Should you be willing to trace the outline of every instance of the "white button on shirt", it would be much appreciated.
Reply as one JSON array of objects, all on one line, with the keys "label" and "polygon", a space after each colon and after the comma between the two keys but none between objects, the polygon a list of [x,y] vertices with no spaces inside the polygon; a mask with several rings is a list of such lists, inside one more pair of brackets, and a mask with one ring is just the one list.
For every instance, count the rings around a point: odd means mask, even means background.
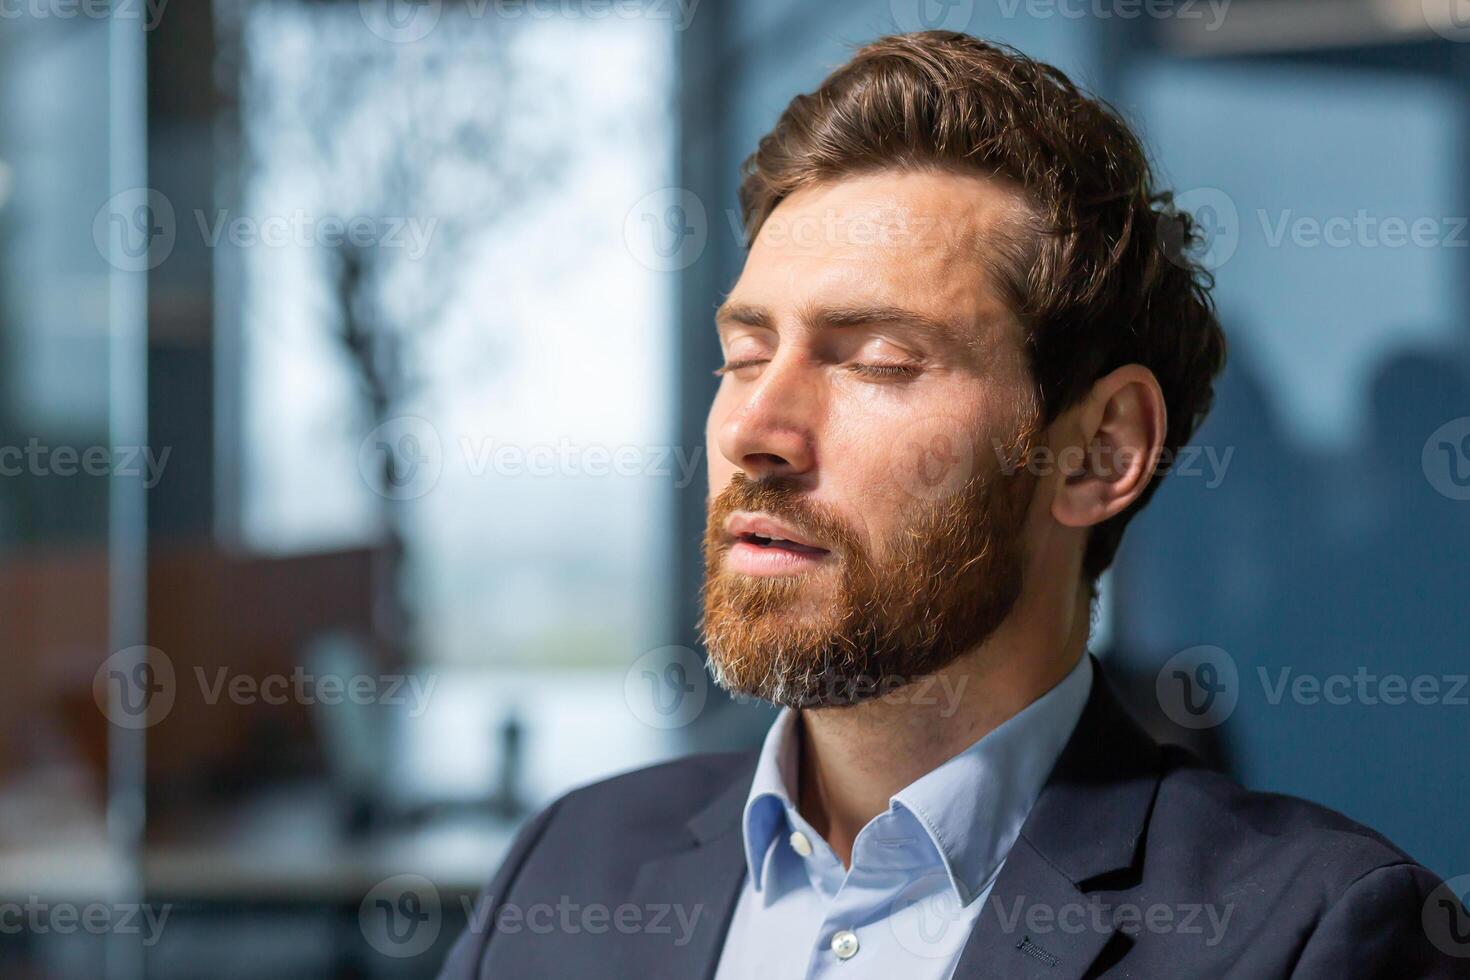
[{"label": "white button on shirt", "polygon": [[858,952],[859,944],[856,934],[849,930],[843,930],[834,934],[831,941],[831,949],[839,959],[846,960],[850,959]]},{"label": "white button on shirt", "polygon": [[829,977],[894,977],[935,980],[951,977],[961,951],[1029,811],[1082,712],[1092,685],[1091,657],[1087,656],[1053,689],[967,749],[894,795],[887,810],[873,818],[855,837],[849,869],[796,810],[799,713],[784,709],[768,733],[757,765],[742,824],[747,862],[746,877],[721,954],[716,980],[822,980]]}]

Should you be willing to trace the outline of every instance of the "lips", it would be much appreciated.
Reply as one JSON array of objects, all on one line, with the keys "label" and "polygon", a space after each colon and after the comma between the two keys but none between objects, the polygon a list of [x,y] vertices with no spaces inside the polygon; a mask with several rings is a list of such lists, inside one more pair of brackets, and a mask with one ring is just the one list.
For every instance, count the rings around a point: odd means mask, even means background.
[{"label": "lips", "polygon": [[732,572],[758,577],[795,576],[814,571],[832,560],[831,552],[813,538],[778,520],[749,512],[734,514],[725,524],[725,536],[728,547],[724,568]]},{"label": "lips", "polygon": [[742,542],[761,548],[772,548],[815,556],[828,554],[828,550],[809,536],[804,535],[784,522],[758,515],[738,514],[732,516],[726,525],[727,538],[735,542]]}]

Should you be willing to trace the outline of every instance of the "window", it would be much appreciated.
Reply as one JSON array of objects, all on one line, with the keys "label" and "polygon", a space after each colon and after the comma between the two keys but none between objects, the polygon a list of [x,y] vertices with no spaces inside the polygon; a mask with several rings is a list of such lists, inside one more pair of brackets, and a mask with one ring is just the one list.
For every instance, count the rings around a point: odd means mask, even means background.
[{"label": "window", "polygon": [[220,527],[242,549],[277,554],[362,547],[396,535],[403,543],[402,591],[412,606],[414,651],[425,660],[464,664],[621,665],[659,642],[650,625],[661,622],[664,513],[670,489],[693,469],[669,452],[672,278],[629,254],[617,216],[669,182],[673,149],[671,24],[656,17],[496,17],[497,5],[443,9],[430,32],[409,42],[369,22],[359,4],[236,4],[239,86],[238,209],[199,217],[201,234],[216,243],[222,408]]}]

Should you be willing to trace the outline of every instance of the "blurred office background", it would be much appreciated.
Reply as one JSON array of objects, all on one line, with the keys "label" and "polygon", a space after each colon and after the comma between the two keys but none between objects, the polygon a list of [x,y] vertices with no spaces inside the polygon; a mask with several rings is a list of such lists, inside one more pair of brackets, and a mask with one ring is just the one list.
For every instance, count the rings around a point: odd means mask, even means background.
[{"label": "blurred office background", "polygon": [[[520,820],[569,786],[692,750],[757,744],[771,712],[730,702],[703,682],[695,629],[704,499],[703,421],[718,351],[709,315],[740,267],[736,167],[793,94],[813,88],[856,42],[899,30],[945,26],[1005,41],[1061,67],[1137,123],[1183,203],[1201,217],[1232,353],[1213,417],[1129,537],[1104,593],[1094,646],[1117,683],[1163,737],[1191,743],[1251,786],[1300,793],[1377,827],[1444,877],[1470,872],[1470,783],[1464,771],[1470,594],[1470,12],[1450,0],[1243,0],[1155,5],[1064,0],[698,0],[417,0],[189,0],[100,3],[33,0],[0,6],[0,646],[0,975],[20,978],[431,977]],[[1170,710],[1162,668],[1198,649],[1235,687],[1230,712],[1203,728]],[[1278,692],[1295,678],[1362,673],[1436,679],[1440,696],[1397,704],[1358,695],[1339,704]]]}]

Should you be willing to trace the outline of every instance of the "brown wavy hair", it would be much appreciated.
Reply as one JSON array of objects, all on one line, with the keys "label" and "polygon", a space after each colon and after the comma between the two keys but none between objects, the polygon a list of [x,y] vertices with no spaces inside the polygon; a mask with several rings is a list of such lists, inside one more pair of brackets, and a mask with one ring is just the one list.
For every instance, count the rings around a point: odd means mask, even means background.
[{"label": "brown wavy hair", "polygon": [[[1026,330],[1028,354],[1047,424],[1084,397],[1098,378],[1127,363],[1143,364],[1155,374],[1167,403],[1166,459],[1189,439],[1212,405],[1214,379],[1225,364],[1225,342],[1210,295],[1214,277],[1192,257],[1200,240],[1195,222],[1172,206],[1172,195],[1157,188],[1146,153],[1127,123],[1109,105],[1080,91],[1062,71],[1007,47],[955,32],[931,31],[882,38],[863,47],[813,92],[795,97],[743,166],[739,198],[749,242],[785,197],[808,185],[886,169],[943,169],[1001,179],[1019,189],[1030,209],[1024,225],[998,240],[991,266],[1003,295]],[[1159,472],[1131,507],[1093,529],[1083,558],[1083,573],[1091,584],[1111,564],[1127,523],[1155,492],[1164,474]]]}]

